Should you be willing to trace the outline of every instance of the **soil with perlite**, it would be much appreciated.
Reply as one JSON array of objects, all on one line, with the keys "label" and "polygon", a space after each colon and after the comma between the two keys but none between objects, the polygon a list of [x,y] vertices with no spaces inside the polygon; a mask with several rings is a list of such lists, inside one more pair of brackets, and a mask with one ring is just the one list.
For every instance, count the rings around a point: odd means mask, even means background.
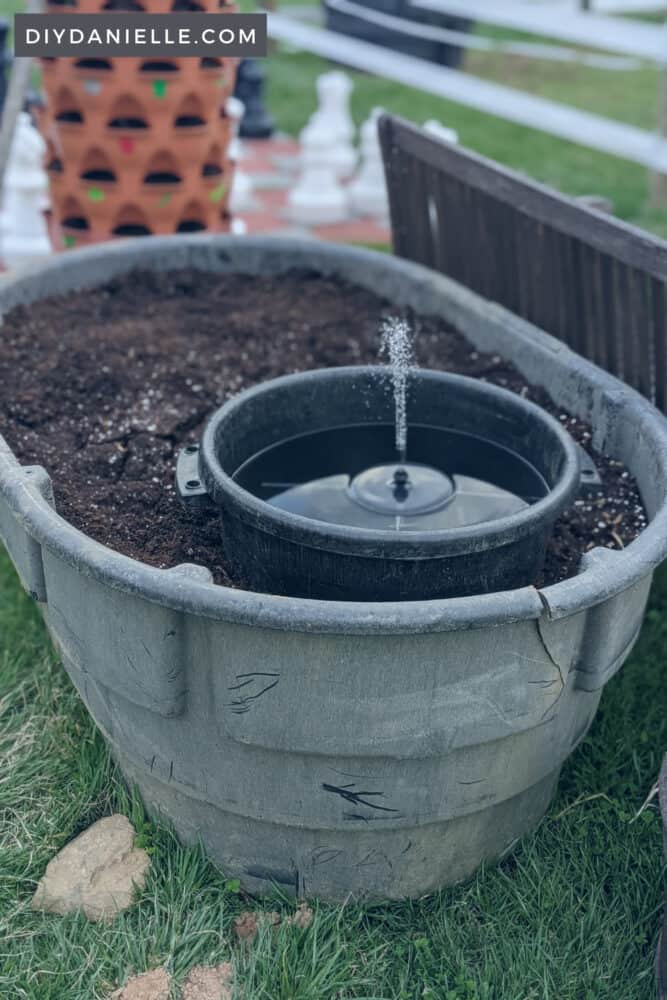
[{"label": "soil with perlite", "polygon": [[[157,274],[138,271],[95,290],[73,293],[15,309],[5,317],[0,334],[0,430],[22,463],[44,465],[53,479],[57,509],[64,518],[97,541],[155,567],[167,568],[185,562],[207,565],[218,584],[239,585],[226,563],[217,513],[196,524],[181,507],[174,485],[175,460],[181,446],[198,440],[210,414],[231,395],[255,383],[290,372],[330,366],[378,362],[381,320],[396,313],[389,303],[361,288],[311,273],[295,272],[278,277],[218,276],[191,270]],[[407,316],[415,331],[415,358],[419,365],[479,377],[527,396],[556,416],[593,457],[604,484],[597,494],[577,501],[556,524],[540,584],[552,583],[576,573],[583,552],[595,546],[624,547],[646,526],[647,520],[635,482],[623,465],[591,450],[591,428],[554,405],[543,390],[529,386],[515,368],[498,356],[480,353],[438,318]]]}]

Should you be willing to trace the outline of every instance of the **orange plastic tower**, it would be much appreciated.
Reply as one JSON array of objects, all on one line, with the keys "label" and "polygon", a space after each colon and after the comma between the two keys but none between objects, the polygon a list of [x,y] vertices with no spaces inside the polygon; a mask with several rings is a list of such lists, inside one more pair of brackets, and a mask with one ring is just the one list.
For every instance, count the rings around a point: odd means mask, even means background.
[{"label": "orange plastic tower", "polygon": [[[226,231],[229,227],[228,203],[233,167],[227,153],[233,127],[225,112],[225,101],[234,89],[237,59],[210,57],[200,58],[130,58],[86,59],[56,58],[43,60],[43,81],[48,103],[41,115],[41,127],[48,149],[46,165],[50,181],[55,235],[67,248],[127,236],[210,230]],[[128,10],[150,13],[190,10],[227,13],[236,9],[220,0],[72,0],[50,0],[47,9],[54,13],[76,12],[89,13]]]}]

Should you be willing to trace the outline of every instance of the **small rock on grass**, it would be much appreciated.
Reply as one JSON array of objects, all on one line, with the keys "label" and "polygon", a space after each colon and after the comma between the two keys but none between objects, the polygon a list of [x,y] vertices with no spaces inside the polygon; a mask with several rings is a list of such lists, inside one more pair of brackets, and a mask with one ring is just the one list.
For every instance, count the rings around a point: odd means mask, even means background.
[{"label": "small rock on grass", "polygon": [[230,963],[222,963],[215,967],[195,966],[189,972],[182,986],[181,1000],[232,1000],[232,967]]},{"label": "small rock on grass", "polygon": [[130,978],[124,986],[112,994],[110,1000],[169,1000],[170,996],[171,978],[163,968],[158,968]]},{"label": "small rock on grass", "polygon": [[116,814],[99,820],[69,843],[50,861],[33,897],[32,904],[33,909],[64,915],[81,909],[91,921],[108,920],[132,904],[135,887],[143,887],[150,859],[145,851],[134,847],[135,829],[124,815]]}]

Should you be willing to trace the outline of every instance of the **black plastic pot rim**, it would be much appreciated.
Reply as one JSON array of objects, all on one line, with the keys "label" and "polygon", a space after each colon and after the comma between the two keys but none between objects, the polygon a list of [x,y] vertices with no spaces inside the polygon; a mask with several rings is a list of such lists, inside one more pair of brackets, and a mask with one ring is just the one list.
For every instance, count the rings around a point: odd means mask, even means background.
[{"label": "black plastic pot rim", "polygon": [[[110,549],[76,529],[52,508],[34,467],[22,467],[0,433],[0,491],[21,526],[36,542],[74,569],[113,588],[178,611],[252,627],[322,634],[415,634],[473,629],[546,617],[553,620],[569,617],[619,594],[651,573],[667,556],[667,502],[663,502],[644,531],[621,552],[597,547],[583,556],[580,572],[574,577],[538,590],[534,586],[484,595],[411,602],[346,602],[282,597],[235,589],[192,578],[179,567],[161,570]],[[372,275],[378,286],[390,289],[393,280],[408,276],[417,288],[448,301],[451,311],[465,314],[480,322],[502,324],[527,351],[543,355],[546,367],[555,357],[582,374],[615,405],[620,420],[627,409],[636,424],[661,445],[656,450],[656,475],[667,483],[667,421],[643,396],[542,331],[494,303],[490,303],[449,278],[419,265],[371,250],[288,237],[184,234],[166,237],[145,237],[77,249],[15,272],[0,282],[0,299],[3,314],[15,306],[101,284],[141,267],[164,271],[190,266],[205,271],[257,274],[257,263],[270,258],[273,274],[305,266],[330,275],[355,273]]]},{"label": "black plastic pot rim", "polygon": [[[534,413],[536,418],[550,424],[563,449],[565,464],[558,483],[545,497],[517,513],[472,526],[435,531],[412,531],[399,539],[393,531],[326,524],[326,543],[322,539],[322,527],[314,526],[312,519],[271,506],[242,487],[223,469],[217,455],[215,440],[218,424],[241,403],[250,402],[266,393],[268,383],[261,383],[236,395],[216,411],[207,424],[201,441],[200,472],[213,501],[222,507],[233,505],[234,515],[244,522],[267,533],[313,548],[341,554],[360,554],[359,547],[364,546],[363,556],[370,558],[393,558],[414,561],[468,554],[509,545],[535,531],[535,520],[542,520],[545,525],[553,524],[567,505],[574,500],[579,484],[579,458],[573,439],[552,416],[535,404],[501,387],[454,373],[415,369],[416,377],[460,384],[475,383],[476,392],[492,398],[507,398],[514,404]],[[270,380],[270,387],[279,389],[301,384],[306,377],[315,383],[327,381],[334,372],[344,378],[351,375],[361,378],[385,371],[380,366],[346,366],[333,369],[329,368],[287,375]],[[500,533],[504,536],[502,546],[497,542]],[[378,551],[369,551],[373,545]]]}]

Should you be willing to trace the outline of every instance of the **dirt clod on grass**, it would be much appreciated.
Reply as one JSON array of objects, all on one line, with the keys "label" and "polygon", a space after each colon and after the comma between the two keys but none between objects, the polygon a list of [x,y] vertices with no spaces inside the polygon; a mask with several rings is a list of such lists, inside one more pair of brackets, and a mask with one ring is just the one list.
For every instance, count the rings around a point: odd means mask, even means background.
[{"label": "dirt clod on grass", "polygon": [[276,927],[280,925],[281,921],[281,917],[279,913],[275,911],[243,911],[234,921],[234,931],[238,941],[251,943],[255,937],[260,926],[265,925]]},{"label": "dirt clod on grass", "polygon": [[[43,464],[53,478],[57,509],[72,524],[101,543],[155,567],[167,568],[183,562],[207,565],[217,583],[239,586],[227,567],[217,514],[196,524],[190,520],[177,500],[174,479],[176,454],[183,445],[197,441],[210,414],[230,396],[255,383],[293,371],[339,365],[378,362],[381,320],[397,313],[385,300],[356,286],[306,272],[293,272],[279,277],[219,276],[189,270],[157,274],[136,272],[95,289],[16,308],[4,318],[0,343],[0,430],[23,464]],[[415,331],[415,355],[419,365],[479,377],[527,396],[548,409],[595,458],[603,486],[593,497],[579,500],[557,523],[540,584],[551,583],[575,574],[583,552],[598,545],[617,549],[630,543],[647,523],[635,483],[623,465],[592,452],[590,428],[552,403],[544,390],[528,386],[518,371],[498,356],[480,353],[440,319],[407,316]]]},{"label": "dirt clod on grass", "polygon": [[214,966],[196,966],[191,969],[183,983],[181,994],[181,1000],[231,1000],[232,994],[232,964],[227,962]]},{"label": "dirt clod on grass", "polygon": [[49,863],[43,876],[38,883],[32,902],[32,908],[61,915],[82,911],[90,921],[109,921],[132,904],[137,890],[144,886],[151,859],[144,850],[135,846],[135,829],[123,814],[115,814],[100,819],[64,846]]},{"label": "dirt clod on grass", "polygon": [[124,986],[112,994],[110,1000],[170,1000],[171,978],[164,968],[158,968],[129,978]]},{"label": "dirt clod on grass", "polygon": [[289,925],[296,927],[303,930],[307,929],[313,921],[314,913],[311,907],[307,903],[303,902],[298,904],[296,911],[292,916],[287,917],[285,922]]},{"label": "dirt clod on grass", "polygon": [[[179,1000],[231,1000],[232,994],[233,966],[228,961],[214,966],[193,966],[188,972],[178,993]],[[169,1000],[172,996],[172,976],[163,968],[158,968],[129,978],[124,986],[111,995],[110,1000]]]},{"label": "dirt clod on grass", "polygon": [[265,926],[276,928],[282,925],[296,928],[305,931],[312,923],[314,916],[314,910],[305,902],[299,902],[294,913],[283,918],[277,911],[244,911],[234,920],[234,929],[236,937],[240,942],[252,943],[260,927]]}]

